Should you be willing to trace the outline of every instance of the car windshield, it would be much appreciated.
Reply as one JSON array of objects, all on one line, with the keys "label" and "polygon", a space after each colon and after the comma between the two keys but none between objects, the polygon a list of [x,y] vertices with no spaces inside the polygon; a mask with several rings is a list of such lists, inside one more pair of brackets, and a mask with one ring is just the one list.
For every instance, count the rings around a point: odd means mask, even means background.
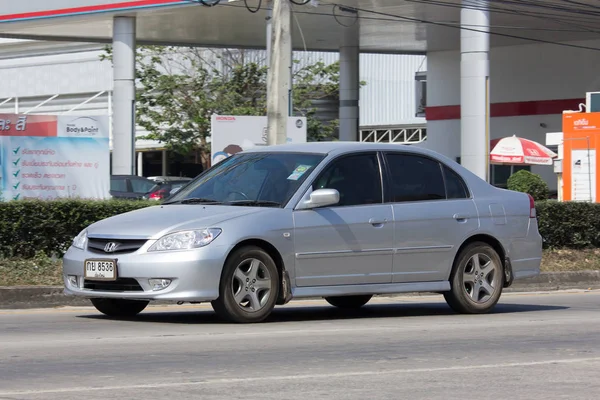
[{"label": "car windshield", "polygon": [[295,192],[306,178],[324,158],[324,155],[301,153],[285,153],[240,153],[225,159],[176,193],[164,204],[184,203],[191,204],[208,204],[212,203],[221,204],[251,206],[283,206]]}]

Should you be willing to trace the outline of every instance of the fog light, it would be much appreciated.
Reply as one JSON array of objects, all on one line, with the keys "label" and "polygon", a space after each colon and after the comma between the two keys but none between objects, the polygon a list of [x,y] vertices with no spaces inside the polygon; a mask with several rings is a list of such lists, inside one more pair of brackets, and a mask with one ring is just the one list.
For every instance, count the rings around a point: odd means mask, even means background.
[{"label": "fog light", "polygon": [[162,290],[168,287],[171,283],[171,279],[149,279],[149,283],[152,288],[153,291],[157,291]]},{"label": "fog light", "polygon": [[74,287],[78,287],[78,277],[73,275],[69,275],[68,278],[69,284]]}]

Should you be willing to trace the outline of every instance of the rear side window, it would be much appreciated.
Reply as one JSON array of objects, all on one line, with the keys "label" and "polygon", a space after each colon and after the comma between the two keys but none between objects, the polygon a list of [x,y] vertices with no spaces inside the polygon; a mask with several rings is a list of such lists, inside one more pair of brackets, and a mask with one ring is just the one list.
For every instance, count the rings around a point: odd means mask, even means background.
[{"label": "rear side window", "polygon": [[110,189],[111,191],[122,192],[127,192],[127,181],[124,179],[111,179],[110,184]]},{"label": "rear side window", "polygon": [[464,199],[469,197],[467,189],[463,180],[453,171],[445,166],[443,167],[446,185],[447,197],[449,199]]},{"label": "rear side window", "polygon": [[157,185],[153,182],[148,180],[140,179],[131,179],[131,183],[133,192],[135,193],[139,193],[143,194],[148,193]]},{"label": "rear side window", "polygon": [[390,153],[385,155],[390,170],[391,180],[391,186],[390,190],[393,202],[404,202],[446,199],[446,191],[441,167],[438,162],[428,158],[416,155]]}]

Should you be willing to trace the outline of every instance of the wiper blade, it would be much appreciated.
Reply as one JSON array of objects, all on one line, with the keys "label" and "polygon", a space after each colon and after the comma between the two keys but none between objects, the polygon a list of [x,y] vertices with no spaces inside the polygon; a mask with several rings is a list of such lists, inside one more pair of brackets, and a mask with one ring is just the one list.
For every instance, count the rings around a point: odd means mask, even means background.
[{"label": "wiper blade", "polygon": [[228,204],[237,205],[258,206],[266,206],[277,207],[281,206],[281,203],[273,201],[261,200],[235,200],[237,201],[232,201],[225,203]]},{"label": "wiper blade", "polygon": [[201,198],[190,198],[181,200],[177,201],[173,201],[164,203],[162,204],[222,204],[222,202],[213,199]]}]

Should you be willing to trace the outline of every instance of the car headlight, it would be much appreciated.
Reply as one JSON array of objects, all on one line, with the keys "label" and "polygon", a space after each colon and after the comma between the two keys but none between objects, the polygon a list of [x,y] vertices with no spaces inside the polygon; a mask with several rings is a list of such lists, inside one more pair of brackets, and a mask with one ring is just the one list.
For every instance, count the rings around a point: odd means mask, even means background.
[{"label": "car headlight", "polygon": [[83,230],[74,238],[73,243],[72,242],[73,247],[80,249],[85,249],[87,244],[87,230]]},{"label": "car headlight", "polygon": [[161,238],[147,250],[150,251],[188,250],[202,247],[209,244],[220,235],[222,229],[216,228],[207,228],[207,229],[177,232],[165,235]]}]

